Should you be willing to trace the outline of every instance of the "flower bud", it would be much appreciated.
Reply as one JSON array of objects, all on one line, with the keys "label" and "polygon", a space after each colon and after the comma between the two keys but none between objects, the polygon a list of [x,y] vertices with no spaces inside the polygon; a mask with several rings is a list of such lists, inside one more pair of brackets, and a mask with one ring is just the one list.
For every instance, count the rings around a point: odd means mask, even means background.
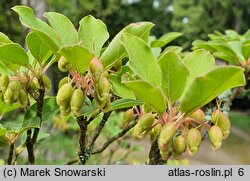
[{"label": "flower bud", "polygon": [[10,82],[8,87],[10,88],[13,94],[13,97],[14,101],[18,100],[19,95],[21,87],[21,83],[19,81],[15,80]]},{"label": "flower bud", "polygon": [[159,147],[162,158],[163,159],[167,159],[169,150],[171,146],[173,137],[174,137],[176,130],[175,124],[173,122],[169,122],[165,124],[162,128],[159,136],[158,143],[158,147]]},{"label": "flower bud", "polygon": [[228,136],[230,132],[230,130],[231,124],[229,119],[227,115],[224,113],[217,110],[215,110],[212,114],[212,122],[221,128],[223,136],[223,139],[226,139]]},{"label": "flower bud", "polygon": [[9,105],[13,103],[14,101],[14,95],[10,87],[8,87],[5,92],[4,95],[4,102]]},{"label": "flower bud", "polygon": [[98,92],[101,97],[106,97],[107,93],[108,95],[111,88],[111,85],[109,81],[106,77],[101,77],[99,81],[98,82]]},{"label": "flower bud", "polygon": [[82,108],[84,101],[85,97],[81,89],[75,89],[73,92],[70,102],[70,106],[72,111],[75,116],[77,116],[81,114]]},{"label": "flower bud", "polygon": [[130,122],[131,121],[133,120],[135,116],[134,115],[133,109],[128,109],[128,110],[124,112],[123,117],[122,123],[121,124],[121,128],[125,128]]},{"label": "flower bud", "polygon": [[5,74],[4,74],[0,76],[0,93],[4,93],[8,86],[9,82],[9,77]]},{"label": "flower bud", "polygon": [[65,72],[69,71],[70,64],[68,60],[63,56],[61,56],[61,57],[58,61],[58,69],[63,72]]},{"label": "flower bud", "polygon": [[181,135],[180,135],[176,137],[173,142],[173,153],[177,155],[176,156],[182,155],[186,150],[186,143],[185,138]]},{"label": "flower bud", "polygon": [[104,69],[102,64],[101,61],[96,58],[95,58],[93,59],[92,59],[89,65],[89,67],[94,79],[97,80],[99,80],[103,72],[103,68]]},{"label": "flower bud", "polygon": [[143,115],[142,116],[139,120],[135,127],[134,131],[135,131],[133,135],[138,138],[144,137],[145,136],[147,132],[149,132],[151,128],[155,118],[154,117],[152,113],[147,113]]},{"label": "flower bud", "polygon": [[63,85],[62,86],[58,91],[56,98],[57,102],[58,105],[62,106],[66,106],[70,104],[70,102],[73,91],[72,87],[70,83],[67,83]]},{"label": "flower bud", "polygon": [[219,126],[212,126],[209,131],[209,138],[212,145],[212,148],[215,150],[219,149],[221,147],[222,143],[222,139],[223,135],[221,130]]},{"label": "flower bud", "polygon": [[28,103],[28,96],[26,92],[22,89],[21,89],[19,94],[18,101],[20,105],[20,106],[25,107]]},{"label": "flower bud", "polygon": [[47,76],[43,75],[42,78],[44,85],[45,88],[49,90],[51,87],[51,82],[49,78]]},{"label": "flower bud", "polygon": [[195,155],[197,152],[201,143],[201,141],[202,137],[200,132],[197,128],[193,128],[189,130],[187,136],[187,141],[186,139],[188,150],[190,155]]},{"label": "flower bud", "polygon": [[31,82],[30,80],[29,86],[33,91],[37,91],[40,87],[39,83],[37,79],[38,78],[33,78]]},{"label": "flower bud", "polygon": [[153,125],[156,125],[151,129],[150,134],[150,140],[153,141],[155,137],[159,135],[161,131],[162,127],[162,126],[157,119],[155,119]]},{"label": "flower bud", "polygon": [[66,77],[62,78],[59,82],[58,87],[59,90],[61,87],[61,86],[71,81],[72,80],[68,77]]},{"label": "flower bud", "polygon": [[190,118],[196,119],[202,121],[206,120],[205,119],[205,115],[204,112],[200,109],[197,110],[190,115]]}]

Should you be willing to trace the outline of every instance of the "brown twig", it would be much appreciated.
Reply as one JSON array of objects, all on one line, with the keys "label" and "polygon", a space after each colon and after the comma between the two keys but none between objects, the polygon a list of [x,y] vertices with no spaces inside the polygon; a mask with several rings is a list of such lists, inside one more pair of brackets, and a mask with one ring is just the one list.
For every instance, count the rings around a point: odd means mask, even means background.
[{"label": "brown twig", "polygon": [[151,145],[150,151],[149,154],[149,160],[148,164],[151,165],[162,165],[166,163],[166,161],[165,161],[161,158],[160,151],[158,147],[158,137],[160,136],[156,136],[153,141]]},{"label": "brown twig", "polygon": [[108,146],[116,140],[123,136],[131,129],[137,124],[137,122],[133,122],[133,123],[129,125],[125,128],[119,133],[115,136],[111,138],[105,143],[104,143],[102,147],[92,152],[93,155],[99,153],[103,152]]},{"label": "brown twig", "polygon": [[14,150],[15,146],[13,142],[10,146],[9,153],[8,157],[7,162],[8,165],[12,165],[13,156],[14,154]]},{"label": "brown twig", "polygon": [[[26,90],[30,93],[31,93],[32,97],[36,100],[37,105],[36,118],[37,116],[40,120],[39,127],[41,127],[42,121],[42,111],[44,102],[45,88],[44,83],[41,76],[40,78],[39,76],[38,80],[40,87],[38,90],[39,91],[39,95],[38,97],[34,97],[36,96],[31,89],[27,88]],[[36,143],[40,129],[41,128],[35,128],[34,131],[32,138],[31,139],[32,131],[31,129],[27,131],[26,145],[28,153],[28,156],[29,164],[35,164],[34,146]]]}]

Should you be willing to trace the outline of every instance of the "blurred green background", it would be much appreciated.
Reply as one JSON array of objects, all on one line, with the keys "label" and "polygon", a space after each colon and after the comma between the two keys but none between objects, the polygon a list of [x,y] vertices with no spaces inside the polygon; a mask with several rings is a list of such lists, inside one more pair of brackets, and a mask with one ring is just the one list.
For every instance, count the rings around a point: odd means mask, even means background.
[{"label": "blurred green background", "polygon": [[[31,6],[35,11],[38,17],[43,18],[42,16],[45,11],[56,11],[66,15],[78,28],[78,23],[81,18],[86,15],[91,14],[104,21],[108,28],[110,35],[110,40],[125,26],[132,22],[143,21],[150,21],[157,25],[153,28],[152,35],[159,37],[165,33],[173,31],[181,32],[185,35],[172,43],[181,46],[190,51],[191,44],[194,40],[199,39],[207,40],[207,35],[217,30],[222,31],[229,29],[233,29],[242,34],[250,28],[250,0],[214,0],[210,1],[204,0],[107,0],[0,0],[0,31],[8,35],[10,39],[23,45],[25,42],[25,37],[28,31],[20,23],[17,15],[9,8],[21,4]],[[233,105],[233,109],[230,115],[233,127],[229,139],[225,140],[222,149],[216,152],[213,152],[207,141],[203,142],[198,155],[189,159],[188,162],[192,164],[250,164],[250,101],[246,97],[236,99]],[[37,164],[63,164],[76,156],[77,138],[78,132],[73,120],[55,119],[50,123],[46,123],[45,128],[50,131],[50,136],[36,148],[38,156]],[[110,164],[142,163],[146,160],[148,152],[149,144],[147,140],[139,141],[135,141],[128,138],[113,144],[112,148],[105,152],[104,154],[107,159],[103,160],[101,155],[94,157],[88,164],[93,164],[106,163]],[[107,129],[103,135],[103,141],[111,134],[115,134],[115,130],[121,117],[120,112],[113,116],[112,130]],[[50,70],[50,76],[54,83],[54,91],[58,81],[62,76],[56,69],[56,65],[54,69]],[[27,162],[21,158],[18,164],[24,164]],[[4,151],[0,149],[0,154],[5,155]]]}]

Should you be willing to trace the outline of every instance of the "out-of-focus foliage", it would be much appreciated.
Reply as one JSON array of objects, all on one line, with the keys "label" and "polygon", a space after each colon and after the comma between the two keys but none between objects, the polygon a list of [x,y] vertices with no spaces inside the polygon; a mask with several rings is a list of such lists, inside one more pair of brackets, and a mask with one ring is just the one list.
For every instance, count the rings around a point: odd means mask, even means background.
[{"label": "out-of-focus foliage", "polygon": [[0,32],[2,32],[6,34],[11,39],[16,41],[17,42],[21,42],[22,36],[22,32],[23,30],[21,24],[20,24],[16,14],[11,10],[12,7],[16,5],[21,3],[21,1],[19,0],[1,0],[0,3]]}]

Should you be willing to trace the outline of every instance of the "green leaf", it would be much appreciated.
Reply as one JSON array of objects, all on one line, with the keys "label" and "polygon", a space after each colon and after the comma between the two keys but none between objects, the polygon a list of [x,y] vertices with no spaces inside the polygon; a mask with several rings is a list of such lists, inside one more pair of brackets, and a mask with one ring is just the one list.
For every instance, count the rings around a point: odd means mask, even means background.
[{"label": "green leaf", "polygon": [[1,62],[0,63],[0,74],[5,74],[9,75],[9,71],[7,67]]},{"label": "green leaf", "polygon": [[40,118],[36,117],[34,117],[29,119],[28,119],[24,121],[23,122],[22,128],[17,132],[20,134],[30,129],[35,128],[40,128]]},{"label": "green leaf", "polygon": [[2,126],[4,125],[0,124],[0,137],[5,135],[7,133],[7,129]]},{"label": "green leaf", "polygon": [[244,85],[245,83],[244,70],[241,68],[234,66],[228,66],[226,67],[219,67],[207,73],[206,75],[199,77],[196,78],[190,88],[186,93],[184,96],[184,98],[181,103],[181,111],[186,114],[192,113],[194,111],[207,104],[208,103],[220,94],[225,91],[225,90]]},{"label": "green leaf", "polygon": [[27,27],[32,29],[37,35],[40,39],[46,43],[53,52],[57,52],[59,48],[62,44],[61,40],[59,38],[52,28],[50,26],[40,19],[36,18],[36,17],[33,11],[30,7],[24,6],[16,6],[12,8],[19,16],[19,18],[22,24]]},{"label": "green leaf", "polygon": [[41,40],[34,32],[32,32],[28,34],[26,38],[26,42],[33,57],[41,64],[44,62],[46,62],[48,59],[53,53],[48,47],[47,44],[46,44],[42,41]]},{"label": "green leaf", "polygon": [[184,66],[188,69],[189,75],[184,92],[186,92],[189,88],[192,83],[196,77],[203,76],[210,71],[215,68],[215,61],[212,55],[207,51],[203,49],[199,49],[201,50],[197,50],[187,55],[183,60]]},{"label": "green leaf", "polygon": [[78,37],[77,32],[74,26],[70,20],[65,16],[59,13],[53,12],[46,12],[48,13],[44,13],[44,17],[48,20],[49,23],[56,33],[61,40],[63,45],[67,46],[71,45],[78,44]]},{"label": "green leaf", "polygon": [[250,44],[246,44],[242,45],[242,52],[244,56],[245,60],[249,59],[250,55]]},{"label": "green leaf", "polygon": [[124,84],[129,88],[134,91],[135,94],[143,101],[151,106],[154,110],[160,114],[163,114],[166,108],[166,104],[163,93],[162,92],[160,88],[152,85],[150,83],[143,80],[136,80],[134,81],[123,81]]},{"label": "green leaf", "polygon": [[154,56],[151,50],[145,42],[141,39],[130,34],[125,34],[124,32],[121,37],[121,41],[125,48],[127,52],[129,57],[129,61],[128,64],[132,71],[139,75],[142,79],[147,81],[151,83],[156,86],[159,86],[161,82],[161,77],[160,68],[156,61],[155,62]]},{"label": "green leaf", "polygon": [[[217,52],[222,52],[226,54],[228,56],[234,58],[231,60],[235,60],[232,62],[228,62],[231,63],[234,65],[239,65],[239,63],[238,58],[236,54],[228,45],[223,42],[211,41],[213,42],[209,42],[210,45],[214,48],[215,48]],[[226,60],[224,61],[226,61],[230,60],[228,59]]]},{"label": "green leaf", "polygon": [[111,104],[110,110],[114,110],[128,108],[139,105],[142,105],[143,103],[143,102],[139,100],[127,99],[120,99],[113,101]]},{"label": "green leaf", "polygon": [[74,46],[63,47],[60,51],[60,52],[70,63],[73,67],[81,73],[85,73],[86,70],[91,60],[93,59],[94,55],[92,54],[85,48],[80,45],[72,45]]},{"label": "green leaf", "polygon": [[6,36],[6,35],[0,32],[0,46],[6,44],[14,43]]},{"label": "green leaf", "polygon": [[[213,53],[213,56],[222,60],[229,62],[234,65],[238,65],[238,64],[238,60],[233,57],[230,56],[223,52],[217,52]],[[237,63],[235,63],[236,61]]]},{"label": "green leaf", "polygon": [[161,68],[162,76],[162,89],[167,99],[170,103],[174,103],[182,94],[184,90],[189,73],[187,69],[182,63],[182,61],[180,57],[174,52],[168,52],[164,54],[159,58],[158,62]]},{"label": "green leaf", "polygon": [[79,24],[80,24],[79,30],[78,33],[78,37],[81,45],[82,45],[89,50],[89,51],[94,53],[96,57],[99,57],[101,52],[101,50],[104,44],[108,39],[109,38],[109,34],[106,26],[100,19],[96,19],[96,18],[90,15],[83,17],[82,19]]},{"label": "green leaf", "polygon": [[244,61],[244,57],[242,53],[242,43],[239,41],[230,41],[228,42],[227,43],[229,47],[230,47],[237,56],[238,58],[238,60],[243,61]]},{"label": "green leaf", "polygon": [[112,67],[116,61],[120,60],[125,57],[126,53],[126,52],[123,46],[120,41],[120,38],[121,34],[126,33],[128,33],[138,37],[146,41],[147,42],[151,28],[155,25],[149,22],[139,22],[137,23],[133,23],[127,26],[120,31],[114,38],[109,45],[105,50],[101,56],[100,59],[102,62],[105,68],[108,69]]},{"label": "green leaf", "polygon": [[[59,112],[59,108],[56,102],[56,98],[54,97],[49,97],[44,99],[43,115],[43,122],[50,121],[52,117],[58,113]],[[28,124],[24,122],[29,122],[29,120],[35,117],[36,117],[37,103],[34,103],[27,111],[24,116],[23,123],[23,125],[27,125]]]},{"label": "green leaf", "polygon": [[118,76],[114,74],[110,74],[112,75],[109,75],[109,79],[112,85],[112,92],[116,95],[122,98],[136,99],[135,98],[135,97],[134,93],[123,84],[121,82],[121,77]]},{"label": "green leaf", "polygon": [[192,49],[194,50],[201,49],[205,49],[212,53],[215,52],[216,52],[216,50],[213,46],[209,44],[210,43],[202,40],[196,40],[191,44],[193,45]]},{"label": "green leaf", "polygon": [[151,47],[160,47],[160,48],[164,46],[177,38],[183,35],[181,34],[183,33],[175,32],[171,32],[169,33],[164,34],[161,38],[160,36],[160,38],[153,41],[152,40]]},{"label": "green leaf", "polygon": [[4,103],[3,102],[0,98],[0,115],[11,111],[16,109],[20,107],[19,106],[17,103],[11,104],[13,105],[8,105]]},{"label": "green leaf", "polygon": [[29,63],[28,57],[25,51],[20,45],[15,43],[10,43],[12,44],[7,44],[0,46],[0,61],[2,61],[8,69],[15,70],[19,67],[17,66],[13,66],[13,64],[15,64],[21,66],[28,67]]},{"label": "green leaf", "polygon": [[0,136],[0,148],[3,147],[7,147],[9,144],[7,140],[4,138],[6,137]]}]

